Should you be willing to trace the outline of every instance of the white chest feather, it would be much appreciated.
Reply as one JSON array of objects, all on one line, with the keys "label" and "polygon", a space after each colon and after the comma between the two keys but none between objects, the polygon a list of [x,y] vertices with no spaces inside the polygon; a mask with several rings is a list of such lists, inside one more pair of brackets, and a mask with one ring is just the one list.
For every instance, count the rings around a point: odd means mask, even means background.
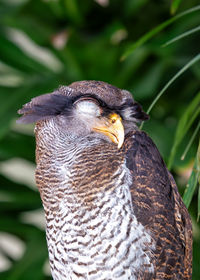
[{"label": "white chest feather", "polygon": [[153,273],[153,268],[150,252],[154,246],[151,236],[137,220],[133,211],[129,186],[131,182],[126,168],[123,165],[118,171],[116,183],[117,188],[98,194],[98,199],[95,200],[95,206],[90,211],[86,208],[80,206],[72,208],[74,195],[70,188],[66,187],[66,195],[69,199],[64,202],[62,200],[59,206],[60,211],[57,217],[48,217],[47,239],[48,243],[50,262],[54,280],[64,280],[68,279],[73,280],[79,279],[98,280],[103,280],[116,279],[120,280],[137,279],[137,275],[142,273],[145,270]]}]

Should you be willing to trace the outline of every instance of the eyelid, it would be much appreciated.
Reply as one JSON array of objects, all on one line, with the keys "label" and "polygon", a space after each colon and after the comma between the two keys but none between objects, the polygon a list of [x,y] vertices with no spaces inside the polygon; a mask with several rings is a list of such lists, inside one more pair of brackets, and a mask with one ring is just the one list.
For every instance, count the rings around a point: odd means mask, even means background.
[{"label": "eyelid", "polygon": [[80,98],[73,103],[74,105],[82,101],[90,101],[94,103],[99,106],[100,106],[99,102],[95,99],[91,97],[82,97]]},{"label": "eyelid", "polygon": [[[102,110],[100,106],[99,102],[92,98],[90,98],[86,97],[88,98],[84,98],[78,99],[78,100],[74,102],[74,104],[79,112],[89,116],[90,115],[100,116],[102,112]],[[88,104],[90,103],[91,105]],[[92,104],[92,108],[91,106]]]}]

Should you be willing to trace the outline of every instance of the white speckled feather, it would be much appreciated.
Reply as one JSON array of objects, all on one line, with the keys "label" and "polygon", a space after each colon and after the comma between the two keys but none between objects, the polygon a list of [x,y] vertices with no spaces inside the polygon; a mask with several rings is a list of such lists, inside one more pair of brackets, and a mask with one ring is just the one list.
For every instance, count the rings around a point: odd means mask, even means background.
[{"label": "white speckled feather", "polygon": [[[153,251],[154,246],[151,236],[137,220],[133,212],[129,187],[131,181],[128,169],[122,164],[115,173],[117,177],[115,188],[104,193],[99,193],[98,197],[95,201],[95,206],[91,211],[81,205],[77,206],[76,210],[72,214],[70,201],[76,199],[76,193],[73,193],[69,185],[71,172],[65,166],[61,166],[60,171],[64,179],[65,193],[66,200],[62,200],[59,204],[58,219],[52,219],[52,222],[48,224],[47,231],[47,238],[53,276],[55,280],[76,279],[100,280],[117,279],[121,280],[136,279],[135,273],[142,270],[148,266],[148,270],[153,273],[152,257],[149,251],[150,247]],[[59,267],[59,273],[54,267]],[[66,193],[68,189],[70,194]],[[79,203],[77,199],[76,204]],[[52,218],[47,217],[48,220]],[[55,241],[51,239],[54,237]]]}]

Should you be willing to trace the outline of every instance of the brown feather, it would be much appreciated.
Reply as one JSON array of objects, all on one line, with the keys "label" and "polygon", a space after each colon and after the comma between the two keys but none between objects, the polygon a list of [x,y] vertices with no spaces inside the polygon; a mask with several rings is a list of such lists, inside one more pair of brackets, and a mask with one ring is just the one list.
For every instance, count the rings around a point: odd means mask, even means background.
[{"label": "brown feather", "polygon": [[182,279],[186,280],[191,279],[192,269],[192,230],[191,219],[178,191],[177,187],[172,176],[168,171],[155,145],[149,137],[143,132],[138,132],[128,134],[125,146],[128,166],[132,173],[133,179],[133,184],[131,190],[133,205],[135,213],[139,221],[149,230],[153,233],[157,244],[155,252],[155,258],[156,274],[154,279]]}]

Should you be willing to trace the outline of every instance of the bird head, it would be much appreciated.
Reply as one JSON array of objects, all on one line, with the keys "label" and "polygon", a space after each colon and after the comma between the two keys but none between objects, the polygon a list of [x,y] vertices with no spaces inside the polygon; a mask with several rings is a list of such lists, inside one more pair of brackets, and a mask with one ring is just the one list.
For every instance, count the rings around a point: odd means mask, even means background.
[{"label": "bird head", "polygon": [[67,86],[62,86],[57,90],[52,93],[39,96],[34,98],[20,109],[17,113],[24,115],[16,122],[21,123],[31,123],[36,122],[36,126],[40,127],[41,122],[53,121],[53,125],[56,129],[56,131],[60,131],[71,138],[78,138],[86,136],[90,136],[103,139],[106,141],[112,142],[120,148],[123,144],[125,135],[131,130],[136,129],[136,122],[146,120],[148,119],[148,115],[144,112],[139,104],[135,102],[129,91],[118,89],[118,88],[101,81],[80,81]]}]

